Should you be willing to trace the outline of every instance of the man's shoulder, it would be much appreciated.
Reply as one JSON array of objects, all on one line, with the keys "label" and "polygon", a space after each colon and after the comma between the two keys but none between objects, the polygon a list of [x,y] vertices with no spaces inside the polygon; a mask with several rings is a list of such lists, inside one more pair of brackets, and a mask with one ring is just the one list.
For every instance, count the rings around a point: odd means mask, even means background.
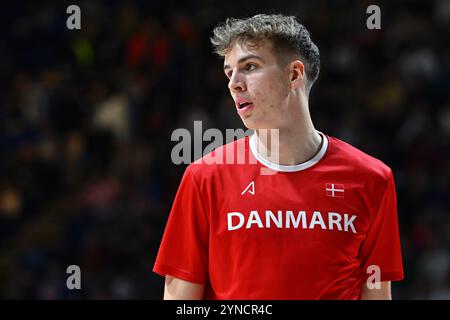
[{"label": "man's shoulder", "polygon": [[372,178],[378,178],[383,180],[387,180],[393,171],[389,166],[379,159],[370,155],[356,147],[346,142],[335,137],[329,137],[331,146],[330,155],[331,160],[349,167],[362,177]]}]

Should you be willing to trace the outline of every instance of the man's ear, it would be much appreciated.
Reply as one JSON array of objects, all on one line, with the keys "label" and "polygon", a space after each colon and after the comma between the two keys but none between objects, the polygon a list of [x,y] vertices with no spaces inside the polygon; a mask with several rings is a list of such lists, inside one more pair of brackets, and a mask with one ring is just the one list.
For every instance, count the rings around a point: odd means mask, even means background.
[{"label": "man's ear", "polygon": [[305,85],[306,81],[305,67],[303,63],[299,60],[295,60],[290,63],[290,79],[291,89],[295,89]]}]

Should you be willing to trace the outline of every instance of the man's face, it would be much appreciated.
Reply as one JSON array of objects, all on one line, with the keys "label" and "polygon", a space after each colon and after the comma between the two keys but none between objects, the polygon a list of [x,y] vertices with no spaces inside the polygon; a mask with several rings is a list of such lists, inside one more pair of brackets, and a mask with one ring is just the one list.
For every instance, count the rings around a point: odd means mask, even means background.
[{"label": "man's face", "polygon": [[224,63],[224,71],[229,80],[228,87],[235,103],[236,110],[247,128],[256,129],[260,129],[281,128],[288,123],[289,119],[288,100],[290,92],[290,77],[289,66],[281,67],[273,52],[272,44],[268,41],[264,41],[256,47],[244,45],[237,42],[225,56]]}]

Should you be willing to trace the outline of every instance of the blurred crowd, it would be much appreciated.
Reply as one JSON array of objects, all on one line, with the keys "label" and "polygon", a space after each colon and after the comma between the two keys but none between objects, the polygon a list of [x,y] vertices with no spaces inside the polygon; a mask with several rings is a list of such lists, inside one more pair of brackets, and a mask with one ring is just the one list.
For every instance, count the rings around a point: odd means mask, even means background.
[{"label": "blurred crowd", "polygon": [[[317,129],[348,142],[383,161],[393,169],[397,188],[398,210],[406,280],[393,284],[393,296],[398,299],[450,299],[450,44],[447,40],[450,29],[450,2],[446,0],[424,1],[306,1],[227,1],[221,4],[199,0],[182,1],[81,1],[81,30],[67,30],[66,25],[68,3],[47,1],[37,2],[17,0],[2,4],[0,61],[0,299],[161,299],[164,280],[151,271],[174,196],[185,168],[171,163],[171,132],[178,128],[193,128],[193,120],[203,120],[203,128],[243,128],[228,92],[221,60],[213,54],[209,40],[213,27],[228,16],[242,17],[261,12],[295,14],[310,31],[321,52],[321,72],[310,96],[311,115]],[[366,6],[378,3],[382,10],[381,30],[366,29]],[[77,264],[82,270],[82,290],[67,290],[66,285],[66,267]]]}]

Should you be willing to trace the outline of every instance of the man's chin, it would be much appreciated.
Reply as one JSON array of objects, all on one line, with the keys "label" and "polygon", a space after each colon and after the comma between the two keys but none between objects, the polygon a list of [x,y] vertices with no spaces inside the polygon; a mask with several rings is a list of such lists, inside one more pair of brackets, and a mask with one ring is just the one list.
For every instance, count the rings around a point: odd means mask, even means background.
[{"label": "man's chin", "polygon": [[254,130],[267,129],[271,129],[271,125],[270,127],[267,123],[260,121],[255,121],[254,119],[250,119],[249,118],[245,119],[242,119],[244,126],[248,129]]}]

